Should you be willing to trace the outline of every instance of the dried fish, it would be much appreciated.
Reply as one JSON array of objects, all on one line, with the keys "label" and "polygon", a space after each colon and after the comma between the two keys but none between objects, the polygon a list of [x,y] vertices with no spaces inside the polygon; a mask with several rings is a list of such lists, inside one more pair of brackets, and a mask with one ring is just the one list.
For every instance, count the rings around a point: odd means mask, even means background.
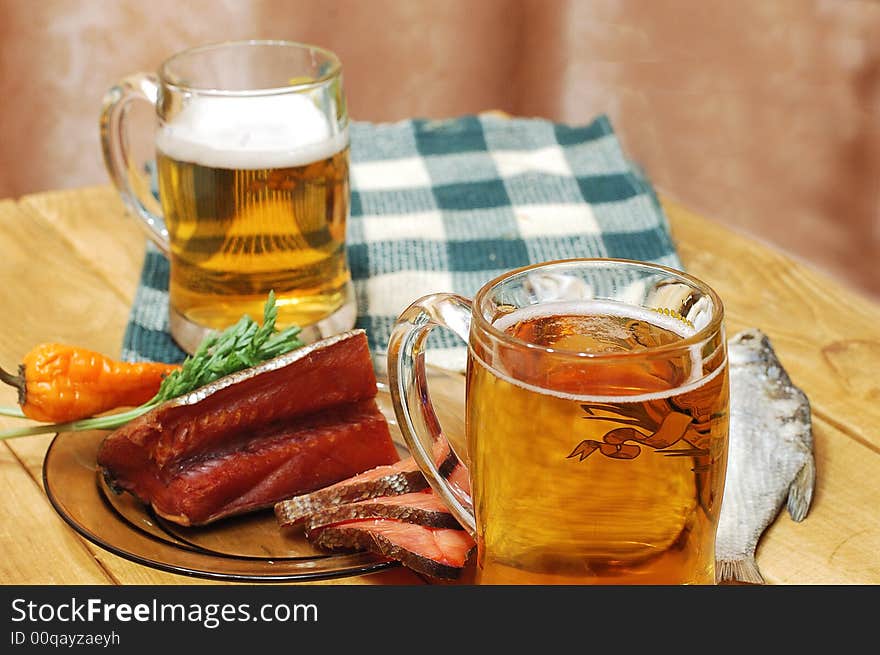
[{"label": "dried fish", "polygon": [[809,401],[803,391],[794,385],[776,355],[767,336],[758,329],[748,329],[737,334],[728,341],[730,368],[730,431],[727,475],[716,541],[716,576],[719,582],[735,581],[759,584],[765,582],[755,562],[755,551],[762,533],[777,517],[784,502],[792,519],[799,522],[805,518],[810,507],[816,477]]}]

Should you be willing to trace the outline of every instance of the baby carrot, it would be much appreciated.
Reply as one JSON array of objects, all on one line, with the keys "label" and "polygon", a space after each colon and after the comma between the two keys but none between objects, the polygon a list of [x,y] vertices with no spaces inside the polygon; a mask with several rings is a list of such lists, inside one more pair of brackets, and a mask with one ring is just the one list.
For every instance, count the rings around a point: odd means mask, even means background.
[{"label": "baby carrot", "polygon": [[93,351],[56,343],[45,343],[37,346],[24,357],[17,376],[0,369],[0,380],[17,388],[19,405],[25,416],[37,421],[66,422],[93,416],[115,408],[141,405],[155,396],[163,379],[181,366],[174,364],[147,362],[129,363],[115,360]]}]

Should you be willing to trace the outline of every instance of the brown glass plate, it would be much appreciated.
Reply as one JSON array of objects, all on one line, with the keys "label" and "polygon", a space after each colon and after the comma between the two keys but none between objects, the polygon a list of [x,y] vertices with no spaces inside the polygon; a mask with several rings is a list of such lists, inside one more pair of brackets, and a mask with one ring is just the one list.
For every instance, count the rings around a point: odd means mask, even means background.
[{"label": "brown glass plate", "polygon": [[[237,582],[283,582],[328,579],[360,575],[398,566],[397,562],[381,558],[365,552],[329,553],[319,551],[306,540],[301,528],[279,528],[271,509],[221,521],[205,527],[183,527],[162,519],[128,493],[116,494],[106,484],[97,469],[96,456],[99,445],[107,431],[58,433],[47,451],[43,466],[44,485],[48,497],[57,512],[77,532],[103,549],[140,564],[181,575]],[[462,376],[432,368],[429,379],[434,405],[444,429],[459,438],[463,433],[464,382]],[[392,437],[402,456],[407,452],[396,422],[390,396],[381,371],[377,403],[390,424]]]}]

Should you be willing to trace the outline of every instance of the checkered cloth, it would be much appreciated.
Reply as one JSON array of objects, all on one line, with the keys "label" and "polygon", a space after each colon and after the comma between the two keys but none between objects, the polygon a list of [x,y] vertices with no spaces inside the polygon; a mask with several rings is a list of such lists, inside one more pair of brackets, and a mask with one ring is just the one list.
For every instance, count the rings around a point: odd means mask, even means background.
[{"label": "checkered cloth", "polygon": [[[586,126],[569,126],[540,119],[509,119],[484,114],[440,121],[410,120],[389,124],[354,122],[351,126],[351,214],[347,234],[348,257],[358,304],[357,326],[365,329],[374,353],[384,352],[394,320],[405,307],[422,295],[446,290],[470,297],[487,281],[510,269],[536,262],[575,257],[615,257],[655,262],[681,269],[662,209],[646,177],[624,154],[608,119],[602,115]],[[121,353],[126,360],[181,361],[185,355],[168,336],[168,262],[156,248],[149,244]],[[461,342],[450,332],[434,329],[428,342],[439,364],[448,356],[449,365],[458,368],[463,351]]]}]

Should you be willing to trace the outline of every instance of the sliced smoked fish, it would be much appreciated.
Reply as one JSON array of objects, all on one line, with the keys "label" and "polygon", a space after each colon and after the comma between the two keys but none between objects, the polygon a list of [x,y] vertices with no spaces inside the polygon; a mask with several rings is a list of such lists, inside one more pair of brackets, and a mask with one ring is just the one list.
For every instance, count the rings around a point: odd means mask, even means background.
[{"label": "sliced smoked fish", "polygon": [[399,461],[386,421],[376,405],[376,381],[364,331],[354,330],[308,345],[257,366],[220,379],[189,394],[168,401],[107,436],[99,449],[98,463],[111,487],[132,492],[160,515],[182,525],[202,525],[223,517],[272,506],[282,499],[330,485],[377,466]]},{"label": "sliced smoked fish", "polygon": [[[301,522],[311,515],[323,510],[337,507],[344,504],[380,497],[418,492],[429,488],[427,481],[412,457],[407,457],[393,464],[377,467],[322,489],[283,500],[275,505],[276,518],[281,526],[290,526]],[[448,449],[437,456],[443,458],[440,468],[441,474],[447,474],[456,461]]]},{"label": "sliced smoked fish", "polygon": [[306,532],[312,532],[326,526],[352,520],[387,518],[434,528],[463,529],[442,501],[430,490],[420,492],[408,493],[342,504],[319,511],[308,516],[304,523]]},{"label": "sliced smoked fish", "polygon": [[427,481],[412,458],[408,457],[394,464],[377,467],[327,487],[278,502],[274,508],[279,524],[283,526],[290,526],[301,522],[314,513],[329,508],[334,508],[344,504],[384,496],[421,491],[429,487]]},{"label": "sliced smoked fish", "polygon": [[339,523],[306,532],[307,538],[320,547],[330,550],[367,550],[388,558],[397,560],[412,570],[434,578],[453,579],[458,578],[476,544],[466,531],[458,529],[436,528],[390,519],[362,519]]}]

